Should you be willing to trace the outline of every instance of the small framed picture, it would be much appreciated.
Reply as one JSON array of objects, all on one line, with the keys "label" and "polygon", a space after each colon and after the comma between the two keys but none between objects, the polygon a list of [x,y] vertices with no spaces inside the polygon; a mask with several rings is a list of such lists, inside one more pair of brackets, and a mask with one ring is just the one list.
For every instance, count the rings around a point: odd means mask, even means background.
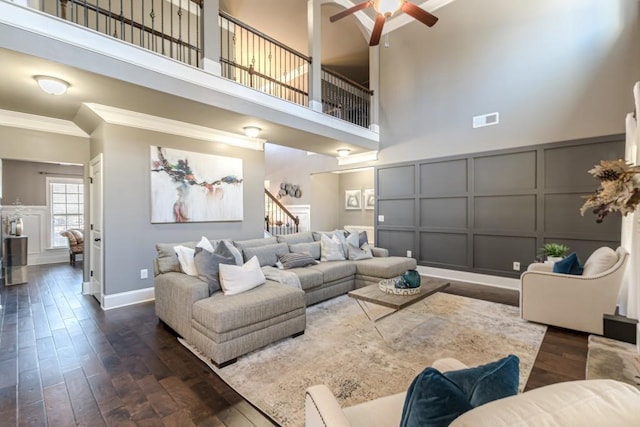
[{"label": "small framed picture", "polygon": [[345,190],[345,209],[350,210],[358,210],[362,209],[361,200],[362,195],[361,194],[361,190]]},{"label": "small framed picture", "polygon": [[364,206],[366,210],[373,210],[375,206],[375,198],[374,189],[365,189],[363,192],[363,200]]}]

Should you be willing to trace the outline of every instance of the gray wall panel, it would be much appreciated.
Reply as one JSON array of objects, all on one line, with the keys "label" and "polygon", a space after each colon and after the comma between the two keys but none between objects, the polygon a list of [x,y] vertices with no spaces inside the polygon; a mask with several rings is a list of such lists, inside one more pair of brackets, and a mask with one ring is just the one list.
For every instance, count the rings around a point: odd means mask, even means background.
[{"label": "gray wall panel", "polygon": [[536,151],[525,152],[478,157],[474,159],[474,188],[476,192],[491,193],[518,190],[530,190],[536,187]]},{"label": "gray wall panel", "polygon": [[546,149],[544,153],[545,187],[561,189],[589,186],[590,187],[597,183],[594,179],[587,171],[604,159],[616,159],[620,157],[619,144],[616,142],[604,142],[586,145],[552,148]]},{"label": "gray wall panel", "polygon": [[414,203],[414,199],[395,199],[391,200],[382,200],[378,202],[378,215],[384,215],[385,219],[384,224],[389,224],[395,226],[406,226],[413,227],[416,223]]},{"label": "gray wall panel", "polygon": [[422,232],[420,235],[420,261],[435,264],[468,268],[467,257],[467,234],[441,233],[432,233]]},{"label": "gray wall panel", "polygon": [[453,228],[467,228],[468,221],[467,206],[467,197],[433,198],[420,200],[420,227]]},{"label": "gray wall panel", "polygon": [[458,160],[428,163],[420,165],[420,193],[424,195],[433,195],[457,193],[466,193],[468,184],[467,173],[467,159],[460,159]]},{"label": "gray wall panel", "polygon": [[590,211],[586,212],[584,216],[581,216],[579,210],[585,200],[581,197],[585,194],[547,194],[544,199],[544,231],[551,233],[572,233],[606,235],[613,239],[620,236],[621,222],[621,216],[617,214],[608,216],[601,224],[595,224],[595,217]]},{"label": "gray wall panel", "polygon": [[534,232],[536,227],[536,197],[533,195],[525,195],[521,196],[496,196],[474,197],[474,228],[479,229],[485,229],[516,230],[526,232]]},{"label": "gray wall panel", "polygon": [[415,234],[413,231],[393,230],[379,230],[377,239],[376,240],[376,246],[388,249],[391,256],[406,256],[407,250],[410,250],[415,253],[415,245],[414,238]]},{"label": "gray wall panel", "polygon": [[536,252],[536,239],[533,237],[523,237],[480,235],[475,235],[473,244],[474,268],[485,270],[500,271],[504,272],[509,271],[513,271],[513,261],[520,262],[522,271],[535,259],[534,255]]},{"label": "gray wall panel", "polygon": [[411,195],[415,192],[414,173],[415,169],[415,165],[405,165],[401,166],[392,166],[377,170],[378,182],[377,197],[391,197],[396,196]]}]

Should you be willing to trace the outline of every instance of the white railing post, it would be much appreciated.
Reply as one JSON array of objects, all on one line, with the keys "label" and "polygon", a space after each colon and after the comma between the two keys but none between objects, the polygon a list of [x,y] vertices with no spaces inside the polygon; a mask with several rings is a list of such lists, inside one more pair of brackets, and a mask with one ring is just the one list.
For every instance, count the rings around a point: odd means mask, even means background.
[{"label": "white railing post", "polygon": [[322,111],[321,54],[321,17],[320,0],[307,0],[307,7],[309,55],[312,59],[309,72],[309,108],[316,111]]},{"label": "white railing post", "polygon": [[201,12],[201,33],[202,37],[201,44],[201,63],[204,70],[212,74],[220,76],[222,72],[220,61],[221,49],[220,42],[221,38],[219,24],[219,0],[204,0]]}]

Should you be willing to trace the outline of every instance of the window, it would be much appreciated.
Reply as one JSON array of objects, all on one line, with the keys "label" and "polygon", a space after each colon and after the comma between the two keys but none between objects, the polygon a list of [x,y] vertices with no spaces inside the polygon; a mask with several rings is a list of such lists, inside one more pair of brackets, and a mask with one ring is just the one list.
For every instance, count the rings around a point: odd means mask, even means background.
[{"label": "window", "polygon": [[84,229],[84,185],[82,179],[54,178],[47,178],[47,184],[49,205],[51,221],[51,234],[50,239],[51,243],[51,247],[64,247],[68,244],[66,237],[60,235],[61,232],[71,228]]}]

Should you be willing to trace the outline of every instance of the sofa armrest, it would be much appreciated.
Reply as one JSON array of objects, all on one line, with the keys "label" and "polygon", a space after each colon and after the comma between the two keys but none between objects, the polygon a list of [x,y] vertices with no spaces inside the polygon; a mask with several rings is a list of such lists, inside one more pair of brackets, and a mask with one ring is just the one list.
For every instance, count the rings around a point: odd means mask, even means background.
[{"label": "sofa armrest", "polygon": [[157,275],[154,279],[155,293],[155,307],[157,316],[185,339],[190,342],[191,334],[191,325],[193,304],[198,300],[209,297],[208,289],[208,285],[198,278],[182,273],[172,272]]},{"label": "sofa armrest", "polygon": [[530,264],[527,269],[527,271],[544,272],[553,272],[553,270],[554,264],[550,263],[540,263],[537,262]]},{"label": "sofa armrest", "polygon": [[323,384],[310,387],[306,390],[305,397],[305,427],[349,427],[350,423],[346,417],[340,405],[332,393],[326,385]]},{"label": "sofa armrest", "polygon": [[387,249],[383,248],[375,247],[371,247],[371,250],[374,257],[387,257],[389,256],[389,252]]}]

